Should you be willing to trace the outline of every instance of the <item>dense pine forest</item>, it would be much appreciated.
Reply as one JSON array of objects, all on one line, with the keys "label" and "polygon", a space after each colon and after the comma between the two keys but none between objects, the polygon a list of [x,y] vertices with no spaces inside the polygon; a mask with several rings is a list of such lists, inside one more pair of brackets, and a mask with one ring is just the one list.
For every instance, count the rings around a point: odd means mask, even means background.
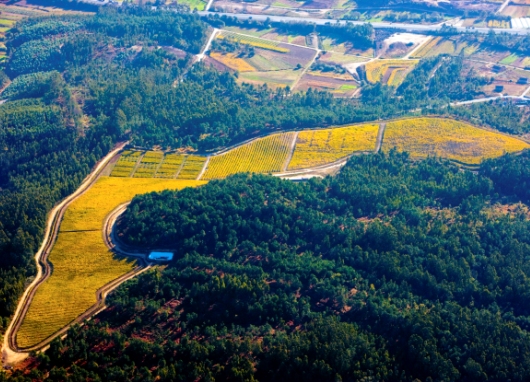
[{"label": "dense pine forest", "polygon": [[[517,202],[528,202],[528,155],[506,157],[485,163],[477,176],[434,159],[413,164],[404,153],[352,159],[339,177],[296,184],[262,176],[240,175],[196,190],[137,197],[121,223],[124,242],[145,247],[160,246],[177,251],[178,259],[165,270],[149,273],[128,283],[110,298],[110,309],[96,322],[72,330],[66,340],[54,342],[28,375],[15,375],[11,380],[194,380],[200,375],[216,380],[362,380],[465,379],[524,380],[529,376],[527,290],[527,209]],[[463,70],[461,57],[440,56],[423,60],[398,88],[367,84],[360,99],[334,99],[330,93],[314,91],[292,94],[289,88],[276,90],[236,83],[236,76],[194,62],[213,27],[228,20],[201,20],[198,15],[124,6],[119,9],[102,8],[94,15],[72,15],[32,18],[19,22],[7,35],[8,58],[0,75],[1,99],[0,109],[0,332],[6,327],[26,283],[35,273],[34,255],[41,242],[47,214],[58,201],[73,192],[93,167],[116,143],[126,141],[143,147],[184,148],[208,152],[269,132],[375,120],[422,113],[454,116],[511,133],[528,133],[530,126],[521,108],[501,102],[448,108],[449,101],[472,99],[483,80]],[[339,34],[363,47],[375,44],[372,28],[326,26],[319,33]],[[493,36],[491,44],[516,44]],[[517,40],[517,49],[524,50],[526,40]],[[153,219],[162,209],[166,219]],[[441,61],[450,63],[438,71]]]},{"label": "dense pine forest", "polygon": [[529,295],[527,254],[530,248],[530,230],[528,196],[530,152],[484,162],[478,173],[464,172],[448,162],[432,159],[412,163],[406,153],[353,157],[338,176],[299,184],[267,176],[242,174],[195,189],[148,194],[136,197],[119,223],[119,233],[126,244],[148,248],[166,248],[178,254],[168,268],[155,270],[125,284],[109,298],[110,308],[91,323],[72,329],[66,339],[54,341],[49,351],[38,357],[31,374],[14,380],[142,380],[280,380],[311,381],[334,380],[527,380],[530,376]]}]

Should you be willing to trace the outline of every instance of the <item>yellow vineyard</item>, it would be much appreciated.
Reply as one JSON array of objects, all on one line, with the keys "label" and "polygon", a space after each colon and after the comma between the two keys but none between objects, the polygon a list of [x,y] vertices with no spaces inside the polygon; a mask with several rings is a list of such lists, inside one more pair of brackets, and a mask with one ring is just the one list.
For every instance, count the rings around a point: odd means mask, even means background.
[{"label": "yellow vineyard", "polygon": [[139,151],[125,150],[111,172],[112,177],[154,178],[193,180],[196,179],[201,172],[206,160],[205,157],[190,155],[184,155],[173,153],[165,153],[161,151]]},{"label": "yellow vineyard", "polygon": [[153,179],[145,179],[101,177],[95,185],[70,205],[65,214],[57,240],[49,256],[49,260],[53,265],[53,274],[38,289],[17,335],[17,344],[21,347],[29,347],[38,343],[47,338],[68,324],[96,303],[96,291],[106,284],[131,270],[135,264],[124,259],[118,259],[108,250],[102,239],[102,230],[105,217],[119,205],[130,200],[137,194],[168,189],[179,189],[201,185],[206,182]]},{"label": "yellow vineyard", "polygon": [[375,150],[378,130],[379,126],[375,124],[352,126],[322,130],[304,131],[298,134],[297,140],[293,156],[289,165],[288,170],[307,168],[330,163],[352,154],[357,151],[371,151]]},{"label": "yellow vineyard", "polygon": [[[414,67],[418,62],[418,60],[376,60],[369,62],[365,65],[366,77],[367,81],[374,83],[383,81],[390,85],[396,85],[396,76],[404,75],[406,71]],[[398,71],[401,73],[396,73]]]},{"label": "yellow vineyard", "polygon": [[210,159],[208,166],[202,179],[212,179],[223,178],[236,173],[243,172],[268,173],[281,171],[286,164],[295,133],[286,133],[282,134],[278,134],[268,137],[259,139],[229,151],[227,153],[215,156]]},{"label": "yellow vineyard", "polygon": [[414,157],[438,156],[468,164],[478,164],[484,159],[497,157],[507,153],[516,152],[530,147],[526,142],[499,133],[487,131],[461,122],[446,119],[428,118],[416,118],[387,123],[382,147],[385,152],[395,147],[398,151],[407,151]]},{"label": "yellow vineyard", "polygon": [[249,63],[245,60],[241,58],[236,57],[233,53],[222,54],[217,52],[211,52],[209,56],[222,63],[231,69],[241,72],[253,72],[257,70]]}]

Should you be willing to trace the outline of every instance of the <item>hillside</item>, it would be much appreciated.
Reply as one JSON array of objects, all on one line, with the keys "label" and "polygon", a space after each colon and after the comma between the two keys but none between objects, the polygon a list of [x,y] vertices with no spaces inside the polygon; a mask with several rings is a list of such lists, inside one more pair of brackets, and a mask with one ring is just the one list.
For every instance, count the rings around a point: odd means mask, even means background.
[{"label": "hillside", "polygon": [[71,330],[66,339],[53,341],[51,349],[34,361],[32,376],[40,381],[47,376],[115,380],[210,380],[357,380],[363,378],[391,380],[476,380],[480,379],[524,381],[530,375],[527,296],[525,280],[529,271],[525,254],[529,246],[529,220],[528,193],[515,185],[529,182],[527,164],[530,159],[529,151],[520,156],[510,156],[485,162],[478,175],[460,171],[451,164],[430,159],[414,163],[404,154],[384,154],[352,158],[338,177],[299,184],[259,175],[239,175],[195,189],[148,194],[136,197],[117,226],[125,243],[138,247],[171,249],[178,257],[165,269],[160,268],[129,282],[110,297],[108,309],[96,321]]}]

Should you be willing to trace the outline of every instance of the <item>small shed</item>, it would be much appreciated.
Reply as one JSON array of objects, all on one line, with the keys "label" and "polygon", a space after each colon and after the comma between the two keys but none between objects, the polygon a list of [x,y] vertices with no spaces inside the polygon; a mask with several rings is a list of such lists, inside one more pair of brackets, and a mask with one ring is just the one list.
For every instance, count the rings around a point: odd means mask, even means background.
[{"label": "small shed", "polygon": [[173,259],[174,253],[170,252],[162,252],[154,251],[149,254],[148,259],[153,261],[157,261],[161,262],[170,261]]}]

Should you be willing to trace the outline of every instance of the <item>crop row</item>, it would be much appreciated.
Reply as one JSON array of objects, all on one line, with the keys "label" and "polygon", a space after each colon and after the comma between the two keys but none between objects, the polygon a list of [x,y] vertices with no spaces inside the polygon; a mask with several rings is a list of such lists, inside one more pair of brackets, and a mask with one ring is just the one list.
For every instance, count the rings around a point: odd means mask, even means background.
[{"label": "crop row", "polygon": [[379,126],[376,124],[368,124],[364,125],[351,126],[322,130],[317,130],[303,131],[298,134],[297,140],[293,156],[289,164],[288,169],[302,169],[331,163],[359,151],[373,151],[375,148]]},{"label": "crop row", "polygon": [[212,157],[206,170],[204,175],[204,179],[214,179],[223,178],[236,173],[243,172],[266,173],[281,171],[287,159],[292,142],[294,138],[294,133],[284,133],[262,138],[231,150],[227,153]]}]

